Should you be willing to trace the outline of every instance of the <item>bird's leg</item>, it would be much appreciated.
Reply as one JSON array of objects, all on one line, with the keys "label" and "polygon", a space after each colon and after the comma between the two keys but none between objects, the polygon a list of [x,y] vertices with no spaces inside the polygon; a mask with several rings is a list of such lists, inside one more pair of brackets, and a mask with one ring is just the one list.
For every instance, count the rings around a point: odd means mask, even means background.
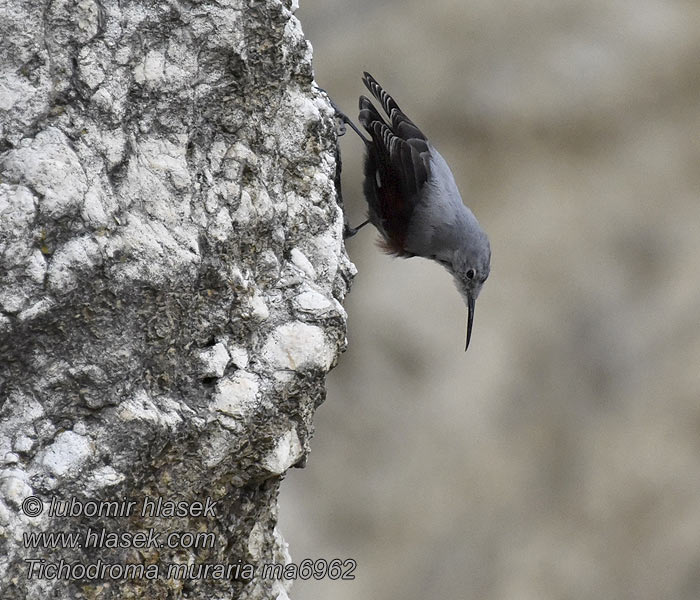
[{"label": "bird's leg", "polygon": [[352,121],[347,115],[334,106],[336,113],[336,118],[338,118],[341,124],[339,130],[339,135],[344,135],[345,131],[345,124],[349,125],[353,131],[357,134],[366,145],[370,145],[370,140],[364,136],[360,130]]},{"label": "bird's leg", "polygon": [[[371,144],[370,140],[365,137],[359,129],[350,119],[336,104],[324,89],[316,86],[318,90],[324,93],[335,112],[334,116],[338,123],[337,134],[339,137],[344,135],[346,132],[345,124],[348,124],[353,129],[366,145]],[[369,223],[369,218],[356,227],[352,227],[346,222],[344,226],[344,239],[350,238],[357,234],[359,230]],[[339,169],[336,175],[339,176]]]},{"label": "bird's leg", "polygon": [[344,232],[344,239],[350,238],[357,234],[361,228],[362,228],[370,222],[368,219],[356,227],[352,227],[347,223],[345,223]]},{"label": "bird's leg", "polygon": [[362,140],[366,144],[370,144],[370,140],[364,136],[361,131],[352,121],[335,103],[327,92],[321,88],[317,88],[325,92],[330,103],[335,112],[335,118],[339,121],[338,136],[343,136],[346,132],[345,124],[349,125],[353,130]]}]

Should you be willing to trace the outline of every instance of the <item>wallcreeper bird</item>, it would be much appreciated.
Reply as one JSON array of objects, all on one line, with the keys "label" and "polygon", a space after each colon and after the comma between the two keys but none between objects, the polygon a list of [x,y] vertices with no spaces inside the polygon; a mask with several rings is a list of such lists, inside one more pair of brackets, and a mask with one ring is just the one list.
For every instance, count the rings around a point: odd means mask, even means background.
[{"label": "wallcreeper bird", "polygon": [[491,251],[488,238],[470,209],[463,203],[452,173],[445,160],[421,131],[402,111],[394,100],[376,81],[371,75],[365,72],[362,81],[389,117],[387,121],[366,96],[359,96],[359,120],[369,134],[369,139],[355,126],[349,118],[336,108],[339,118],[350,126],[363,140],[366,146],[364,192],[368,205],[368,220],[356,228],[346,227],[346,238],[351,236],[368,223],[372,223],[383,237],[380,244],[388,253],[407,258],[418,256],[437,261],[451,273],[468,309],[467,330],[465,350],[469,347],[476,300],[483,284],[489,275]]}]

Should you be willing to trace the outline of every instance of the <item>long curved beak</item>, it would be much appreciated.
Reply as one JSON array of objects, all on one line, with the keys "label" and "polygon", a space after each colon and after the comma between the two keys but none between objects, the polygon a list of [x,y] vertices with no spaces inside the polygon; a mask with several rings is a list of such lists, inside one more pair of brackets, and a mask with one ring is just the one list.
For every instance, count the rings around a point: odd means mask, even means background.
[{"label": "long curved beak", "polygon": [[470,294],[468,297],[468,308],[467,329],[465,351],[466,352],[469,346],[472,332],[473,321],[475,309],[475,300]]}]

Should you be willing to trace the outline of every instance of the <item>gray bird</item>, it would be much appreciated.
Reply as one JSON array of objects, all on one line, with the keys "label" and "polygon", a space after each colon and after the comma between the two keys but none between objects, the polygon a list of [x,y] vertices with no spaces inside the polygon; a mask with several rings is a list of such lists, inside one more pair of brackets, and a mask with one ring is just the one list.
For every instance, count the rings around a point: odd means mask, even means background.
[{"label": "gray bird", "polygon": [[489,274],[491,252],[488,238],[470,209],[464,205],[452,173],[445,160],[420,130],[402,111],[394,100],[366,71],[362,81],[389,117],[385,120],[369,99],[361,95],[359,101],[359,120],[369,134],[370,140],[339,110],[338,115],[362,138],[366,145],[364,192],[368,205],[368,220],[356,228],[346,228],[346,236],[350,237],[369,222],[373,224],[381,235],[380,245],[387,253],[406,258],[417,256],[435,260],[449,271],[468,309],[467,329],[465,352],[470,343],[476,300]]}]

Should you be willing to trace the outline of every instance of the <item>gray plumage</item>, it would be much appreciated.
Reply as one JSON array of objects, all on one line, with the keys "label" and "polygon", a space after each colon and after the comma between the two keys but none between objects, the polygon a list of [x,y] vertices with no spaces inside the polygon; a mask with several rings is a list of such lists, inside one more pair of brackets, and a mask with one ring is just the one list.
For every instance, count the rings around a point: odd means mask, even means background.
[{"label": "gray plumage", "polygon": [[453,275],[456,285],[468,308],[467,347],[470,341],[475,303],[483,284],[489,275],[491,251],[488,239],[471,210],[464,205],[452,173],[445,160],[421,131],[401,110],[395,101],[368,73],[364,73],[363,82],[382,107],[388,118],[384,118],[366,96],[360,96],[360,122],[370,135],[368,140],[356,129],[366,143],[364,192],[368,203],[368,219],[378,230],[382,237],[381,244],[387,252],[404,257],[418,256],[438,261]]}]

